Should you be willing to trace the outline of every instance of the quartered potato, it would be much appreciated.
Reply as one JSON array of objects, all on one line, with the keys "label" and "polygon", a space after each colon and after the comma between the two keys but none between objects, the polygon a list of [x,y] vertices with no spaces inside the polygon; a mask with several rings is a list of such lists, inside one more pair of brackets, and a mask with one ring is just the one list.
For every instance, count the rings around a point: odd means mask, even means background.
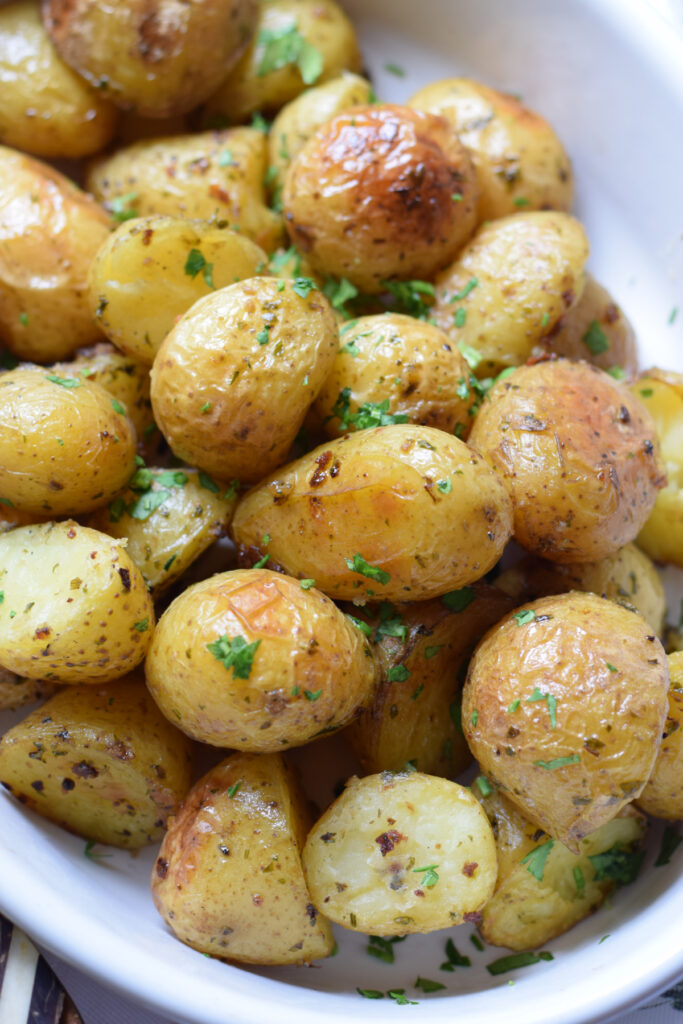
[{"label": "quartered potato", "polygon": [[99,332],[91,317],[86,290],[87,273],[96,251],[108,235],[109,218],[99,205],[53,168],[7,147],[0,145],[0,342],[21,359],[44,363],[67,357],[78,348],[97,339]]},{"label": "quartered potato", "polygon": [[669,675],[664,650],[648,624],[636,613],[589,593],[570,592],[524,605],[488,633],[473,655],[463,693],[462,720],[467,742],[484,771],[528,818],[576,853],[582,839],[615,817],[621,808],[641,794],[655,764],[668,708]]},{"label": "quartered potato", "polygon": [[638,847],[646,831],[646,819],[630,806],[623,808],[617,816],[580,840],[576,854],[525,819],[519,811],[503,794],[492,787],[485,776],[481,776],[473,783],[472,790],[482,804],[494,832],[498,864],[498,875],[494,894],[484,906],[479,930],[487,943],[516,950],[528,950],[542,947],[599,908],[616,885],[634,881],[645,855]]},{"label": "quartered potato", "polygon": [[155,624],[153,605],[142,576],[123,546],[104,534],[69,521],[16,528],[0,537],[0,590],[4,596],[0,606],[0,664],[17,674],[54,683],[102,683],[117,679],[137,666],[145,656]]},{"label": "quartered potato", "polygon": [[0,710],[15,710],[26,705],[37,703],[50,696],[57,691],[58,687],[44,680],[22,678],[4,668],[0,667]]},{"label": "quartered potato", "polygon": [[87,188],[120,220],[136,216],[142,217],[154,214],[210,221],[219,228],[228,227],[241,232],[268,252],[274,250],[283,240],[282,218],[265,205],[264,179],[267,166],[267,142],[262,132],[251,128],[241,127],[230,130],[171,136],[138,142],[91,162],[86,177]]},{"label": "quartered potato", "polygon": [[20,802],[72,832],[91,840],[135,850],[162,837],[169,816],[175,813],[190,784],[191,745],[188,739],[165,720],[146,690],[141,675],[133,675],[105,687],[67,687],[5,733],[0,742],[0,781]]},{"label": "quartered potato", "polygon": [[152,894],[158,911],[181,941],[210,956],[233,961],[260,964],[303,964],[332,954],[335,943],[329,923],[312,904],[301,865],[301,852],[310,822],[306,799],[291,771],[280,754],[252,755],[238,752],[219,764],[194,785],[166,834],[152,873]]},{"label": "quartered potato", "polygon": [[302,860],[313,904],[335,922],[348,929],[381,936],[427,932],[457,925],[478,912],[492,895],[497,871],[495,842],[485,814],[469,790],[450,781],[416,772],[383,773],[350,780],[342,794],[317,822],[307,837]]},{"label": "quartered potato", "polygon": [[[293,576],[316,579],[318,587],[332,597],[364,603],[370,598],[389,600],[423,600],[478,581],[497,561],[511,533],[511,509],[507,492],[494,471],[474,450],[441,430],[405,424],[361,430],[317,448],[264,479],[239,502],[232,524],[232,534],[247,563],[267,554]],[[271,537],[267,547],[261,539],[267,534]]]},{"label": "quartered potato", "polygon": [[637,800],[638,806],[652,816],[672,820],[683,820],[683,652],[676,652],[669,655],[667,659],[670,674],[669,705],[661,743],[653,771],[644,789]]},{"label": "quartered potato", "polygon": [[127,489],[88,519],[87,525],[117,539],[127,540],[126,551],[140,570],[151,593],[157,595],[185,572],[190,565],[219,537],[226,532],[235,504],[235,493],[227,496],[209,476],[192,469],[175,470],[142,467],[134,474]]},{"label": "quartered potato", "polygon": [[534,347],[580,299],[585,283],[584,269],[589,249],[584,229],[573,217],[561,212],[545,211],[518,214],[482,225],[469,243],[436,279],[436,301],[433,312],[436,323],[457,345],[468,346],[471,361],[480,376],[495,374],[507,367],[520,365],[528,359]]}]

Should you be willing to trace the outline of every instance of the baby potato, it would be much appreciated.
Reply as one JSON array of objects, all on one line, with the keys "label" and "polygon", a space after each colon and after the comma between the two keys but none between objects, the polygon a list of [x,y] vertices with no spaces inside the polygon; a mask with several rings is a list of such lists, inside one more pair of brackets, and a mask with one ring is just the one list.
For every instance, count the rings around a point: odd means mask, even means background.
[{"label": "baby potato", "polygon": [[491,787],[485,776],[480,776],[471,788],[482,804],[494,832],[498,862],[498,875],[494,894],[484,907],[479,930],[487,943],[516,950],[537,949],[563,933],[602,905],[615,886],[635,879],[645,855],[637,848],[646,831],[646,820],[630,805],[622,809],[617,816],[580,841],[578,853],[574,853],[529,822],[504,795]]},{"label": "baby potato", "polygon": [[656,497],[655,504],[637,538],[637,543],[654,560],[661,563],[669,563],[683,569],[683,375],[654,368],[643,373],[632,388],[632,392],[645,406],[653,420],[666,472],[666,482]]},{"label": "baby potato", "polygon": [[219,537],[226,532],[235,504],[235,493],[227,498],[212,479],[194,469],[173,470],[142,467],[137,470],[125,491],[89,518],[86,525],[119,540],[127,539],[126,551],[141,572],[149,590],[155,597],[185,572],[190,565]]},{"label": "baby potato", "polygon": [[175,455],[220,478],[255,482],[284,462],[306,413],[332,367],[338,345],[337,324],[328,302],[311,280],[299,279],[291,283],[266,277],[249,279],[209,295],[195,303],[165,339],[153,364],[151,395],[155,419]]},{"label": "baby potato", "polygon": [[664,649],[642,616],[592,594],[572,592],[535,601],[511,614],[489,632],[473,655],[463,693],[462,720],[467,742],[484,771],[528,818],[575,853],[580,852],[580,840],[614,817],[622,807],[640,795],[653,769],[667,712],[669,679]]},{"label": "baby potato", "polygon": [[483,225],[453,263],[441,272],[436,281],[436,302],[432,311],[437,325],[458,345],[472,350],[470,360],[481,377],[495,374],[507,367],[520,365],[528,359],[534,347],[580,299],[585,283],[584,267],[588,256],[589,246],[584,230],[578,221],[564,213],[545,211],[516,214]]},{"label": "baby potato", "polygon": [[78,348],[97,338],[99,331],[92,321],[86,293],[86,279],[90,264],[97,250],[108,234],[110,220],[100,206],[54,169],[4,146],[0,146],[0,222],[3,226],[0,241],[0,342],[21,359],[44,363],[67,357]]},{"label": "baby potato", "polygon": [[0,109],[0,142],[45,158],[79,158],[99,152],[110,142],[116,129],[118,116],[115,108],[61,61],[41,21],[39,6],[32,0],[16,0],[0,7],[0,79],[2,83],[2,105]]},{"label": "baby potato", "polygon": [[481,192],[478,210],[480,221],[497,219],[521,210],[569,210],[572,204],[573,182],[570,161],[560,141],[551,127],[541,116],[524,105],[515,97],[467,78],[452,78],[435,82],[418,91],[410,100],[410,106],[446,117],[470,152],[476,170]]},{"label": "baby potato", "polygon": [[98,252],[92,265],[88,284],[91,308],[102,330],[120,350],[150,366],[163,340],[173,327],[179,315],[185,312],[199,299],[238,280],[258,275],[266,267],[267,255],[258,245],[238,233],[201,222],[157,215],[126,221],[106,241]]},{"label": "baby potato", "polygon": [[[442,599],[393,606],[389,601],[363,609],[359,621],[372,634],[380,667],[380,679],[371,702],[344,732],[366,772],[400,770],[410,763],[424,773],[452,777],[467,768],[472,758],[464,738],[460,717],[460,697],[463,679],[472,650],[485,631],[503,617],[514,606],[512,601],[495,588],[479,583],[445,595]],[[352,608],[355,617],[360,610]]]},{"label": "baby potato", "polygon": [[269,0],[259,5],[258,23],[253,42],[207,103],[205,109],[205,119],[208,126],[245,123],[256,112],[272,113],[301,94],[306,87],[335,79],[345,70],[360,72],[361,60],[354,28],[343,10],[332,0]]},{"label": "baby potato", "polygon": [[321,419],[327,436],[339,437],[352,430],[390,423],[410,422],[434,427],[462,438],[468,433],[477,399],[470,389],[471,374],[467,362],[444,333],[429,323],[398,313],[359,317],[343,328],[336,360],[315,403],[315,411]]},{"label": "baby potato", "polygon": [[352,777],[342,794],[321,817],[308,835],[303,853],[303,865],[312,900],[332,921],[352,930],[381,936],[427,932],[457,925],[477,913],[493,893],[497,869],[494,837],[485,815],[471,792],[458,784],[418,772],[385,772],[360,779]]},{"label": "baby potato", "polygon": [[475,229],[478,189],[470,157],[444,118],[394,105],[371,105],[338,114],[309,139],[289,166],[282,195],[286,227],[292,240],[319,273],[344,278],[366,293],[386,291],[386,279],[429,278],[453,259]]},{"label": "baby potato", "polygon": [[107,503],[126,483],[134,469],[136,439],[135,430],[123,406],[100,386],[81,377],[64,377],[34,367],[25,369],[18,368],[0,376],[0,499],[28,513],[61,515],[85,513]]},{"label": "baby potato", "polygon": [[303,964],[332,954],[335,945],[329,922],[313,907],[301,866],[301,852],[310,821],[306,800],[291,769],[280,755],[233,753],[194,785],[167,831],[152,873],[152,893],[157,910],[182,942],[208,955],[227,960],[258,964]]},{"label": "baby potato", "polygon": [[231,130],[172,136],[138,142],[91,162],[86,175],[86,187],[119,219],[134,215],[142,217],[154,214],[210,221],[220,228],[229,227],[240,232],[270,253],[283,241],[283,218],[266,207],[264,181],[267,164],[267,142],[262,132],[241,126]]},{"label": "baby potato", "polygon": [[157,0],[152,6],[145,0],[120,0],[112,4],[102,4],[95,0],[42,0],[43,20],[52,40],[64,61],[117,105],[148,117],[167,117],[192,110],[212,93],[239,58],[250,40],[257,23],[257,0],[207,0],[179,5],[173,0]]},{"label": "baby potato", "polygon": [[8,709],[13,711],[21,707],[39,702],[50,696],[57,691],[58,687],[44,680],[26,679],[18,676],[0,666],[0,710]]},{"label": "baby potato", "polygon": [[261,568],[220,573],[185,590],[162,615],[146,663],[147,685],[164,714],[190,736],[205,743],[257,752],[271,752],[302,744],[346,725],[372,694],[377,669],[365,635],[324,595],[280,573]]},{"label": "baby potato", "polygon": [[56,683],[86,683],[99,684],[117,679],[136,667],[144,658],[155,623],[153,605],[141,574],[122,545],[102,533],[68,521],[20,527],[0,536],[0,589],[5,597],[0,605],[0,664],[19,675]]},{"label": "baby potato", "polygon": [[655,817],[673,820],[683,820],[683,652],[674,652],[667,657],[670,676],[669,707],[661,743],[653,771],[645,787],[637,800],[637,804],[642,810]]},{"label": "baby potato", "polygon": [[84,838],[128,849],[136,849],[162,838],[169,815],[175,814],[190,784],[191,742],[164,719],[146,690],[142,676],[134,674],[111,685],[66,687],[6,733],[0,742],[0,783],[30,809]]},{"label": "baby potato", "polygon": [[558,360],[521,367],[492,388],[476,419],[468,441],[498,468],[511,492],[514,509],[514,537],[523,547],[554,562],[593,562],[608,556],[634,539],[652,511],[657,492],[665,480],[652,421],[644,405],[623,386],[599,369],[588,364]]}]

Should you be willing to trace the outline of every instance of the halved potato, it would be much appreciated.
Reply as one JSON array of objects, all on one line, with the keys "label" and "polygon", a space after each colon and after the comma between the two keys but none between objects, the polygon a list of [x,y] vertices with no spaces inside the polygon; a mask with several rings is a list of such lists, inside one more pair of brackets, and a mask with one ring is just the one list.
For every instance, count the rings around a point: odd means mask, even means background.
[{"label": "halved potato", "polygon": [[673,652],[667,658],[671,680],[669,691],[669,706],[661,743],[653,771],[644,789],[637,800],[638,806],[652,816],[672,820],[683,820],[683,652]]}]

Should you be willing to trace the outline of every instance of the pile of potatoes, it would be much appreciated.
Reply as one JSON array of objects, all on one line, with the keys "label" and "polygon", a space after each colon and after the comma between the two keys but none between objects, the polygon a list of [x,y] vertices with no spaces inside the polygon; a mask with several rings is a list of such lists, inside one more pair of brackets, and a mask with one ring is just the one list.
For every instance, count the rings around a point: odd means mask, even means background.
[{"label": "pile of potatoes", "polygon": [[[654,561],[683,567],[683,377],[658,368],[639,372],[634,333],[612,296],[586,271],[589,243],[572,209],[572,165],[550,125],[516,99],[470,79],[453,78],[424,87],[402,106],[378,101],[365,77],[354,29],[334,0],[203,0],[180,12],[174,3],[15,0],[0,9],[0,707],[36,706],[0,740],[0,782],[25,806],[90,841],[131,849],[161,841],[151,884],[157,910],[180,940],[210,956],[254,964],[308,963],[333,952],[332,924],[384,938],[475,922],[486,942],[522,951],[540,947],[599,907],[616,885],[634,880],[649,817],[683,818],[683,653],[676,635],[665,636],[666,599]],[[312,756],[329,757],[326,735],[342,731],[359,769],[330,806],[314,808],[288,751],[317,740]],[[198,744],[215,756],[201,779],[191,764]],[[66,160],[79,185],[42,160]],[[472,786],[453,780],[477,762]]]}]

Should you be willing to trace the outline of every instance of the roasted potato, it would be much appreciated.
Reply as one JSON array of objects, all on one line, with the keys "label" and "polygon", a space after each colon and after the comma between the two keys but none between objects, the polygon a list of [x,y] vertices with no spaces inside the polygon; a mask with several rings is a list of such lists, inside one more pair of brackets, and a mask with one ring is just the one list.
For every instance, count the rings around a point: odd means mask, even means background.
[{"label": "roasted potato", "polygon": [[522,104],[519,99],[467,78],[453,78],[435,82],[423,88],[410,99],[410,106],[446,117],[471,154],[481,191],[478,209],[479,220],[494,220],[522,210],[570,210],[573,196],[573,180],[569,159],[561,143],[551,127],[541,116]]},{"label": "roasted potato", "polygon": [[265,277],[240,282],[203,298],[193,305],[164,341],[153,364],[151,395],[155,419],[175,455],[224,480],[257,481],[283,463],[307,412],[333,364],[338,344],[337,324],[326,298],[307,278],[288,283]]},{"label": "roasted potato", "polygon": [[219,228],[229,227],[240,232],[270,253],[283,241],[283,219],[265,205],[264,177],[267,165],[267,142],[259,130],[242,127],[225,131],[173,136],[138,142],[91,162],[86,177],[87,188],[120,220],[136,216],[158,215],[210,221]]},{"label": "roasted potato", "polygon": [[676,820],[683,820],[683,652],[676,652],[669,655],[667,659],[670,673],[669,706],[661,744],[652,774],[637,801],[638,807],[655,817]]},{"label": "roasted potato", "polygon": [[248,45],[257,23],[258,0],[196,0],[191,4],[178,4],[172,0],[159,0],[151,6],[146,0],[120,0],[112,4],[102,4],[95,0],[42,0],[43,19],[51,38],[64,61],[117,105],[148,117],[166,117],[190,111],[212,94]]},{"label": "roasted potato", "polygon": [[635,880],[645,854],[636,848],[646,831],[645,819],[629,805],[621,810],[617,816],[580,841],[578,851],[574,853],[529,822],[507,798],[491,786],[485,776],[479,776],[471,787],[484,809],[494,832],[498,862],[498,875],[494,894],[484,907],[479,930],[487,943],[516,950],[527,950],[541,947],[599,908],[616,885]]},{"label": "roasted potato", "polygon": [[78,348],[98,338],[99,330],[93,322],[87,300],[86,282],[89,266],[97,250],[108,234],[109,219],[100,206],[52,167],[0,145],[0,222],[3,228],[0,243],[0,342],[21,359],[44,363],[67,357]]},{"label": "roasted potato", "polygon": [[264,569],[234,571],[216,575],[185,590],[162,615],[146,663],[147,686],[165,715],[188,734],[208,744],[257,752],[271,752],[302,744],[347,724],[370,697],[376,680],[376,665],[365,637],[325,595],[280,573]]},{"label": "roasted potato", "polygon": [[119,678],[136,667],[143,660],[156,622],[152,602],[141,574],[122,545],[103,534],[70,521],[17,528],[0,536],[0,589],[4,597],[0,605],[0,664],[17,674],[54,683],[104,683]]},{"label": "roasted potato", "polygon": [[597,368],[585,363],[558,360],[521,367],[494,386],[478,413],[468,441],[501,472],[512,495],[514,510],[514,538],[525,548],[554,562],[594,562],[611,555],[634,539],[652,511],[658,489],[666,482],[653,423],[645,407],[628,389]]},{"label": "roasted potato", "polygon": [[303,851],[303,864],[312,902],[333,921],[351,930],[382,936],[432,931],[457,925],[478,912],[492,894],[497,872],[494,837],[485,815],[470,790],[455,783],[418,772],[383,773],[349,780],[343,793],[321,817],[310,832]]},{"label": "roasted potato", "polygon": [[0,666],[0,710],[15,710],[26,705],[37,703],[52,695],[59,688],[44,680],[22,678]]},{"label": "roasted potato", "polygon": [[393,105],[372,105],[352,109],[333,118],[309,139],[289,166],[283,193],[284,216],[289,236],[319,273],[346,279],[364,292],[375,293],[386,290],[386,279],[427,279],[453,259],[475,229],[478,189],[470,157],[444,118]]},{"label": "roasted potato", "polygon": [[667,713],[668,671],[663,647],[642,617],[594,594],[572,592],[539,600],[511,614],[489,632],[473,655],[463,693],[462,720],[467,742],[485,772],[522,811],[526,817],[578,854],[581,839],[615,817],[622,807],[640,795],[654,766]]},{"label": "roasted potato", "polygon": [[306,963],[333,953],[334,941],[329,922],[313,907],[302,870],[301,853],[309,822],[306,800],[291,770],[279,754],[253,755],[237,752],[218,765],[194,785],[164,839],[152,873],[152,894],[158,911],[180,940],[205,954],[223,959],[262,964]]},{"label": "roasted potato", "polygon": [[135,850],[162,837],[169,815],[175,813],[190,784],[191,745],[187,738],[166,721],[147,692],[141,674],[127,677],[107,687],[67,687],[9,730],[0,740],[0,782],[20,801],[38,813],[86,839]]},{"label": "roasted potato", "polygon": [[[497,562],[510,535],[511,509],[507,492],[492,468],[469,446],[439,430],[405,424],[358,431],[316,449],[265,479],[239,502],[231,529],[246,563],[267,554],[293,576],[317,579],[319,588],[335,598],[364,603],[368,598],[425,600],[478,581]],[[267,549],[261,540],[266,533],[271,538]]]},{"label": "roasted potato", "polygon": [[315,403],[315,409],[328,436],[339,437],[352,430],[389,423],[409,422],[434,427],[463,438],[467,435],[478,400],[476,379],[472,378],[468,364],[446,335],[431,324],[397,313],[361,317],[342,328],[339,350],[334,364]]},{"label": "roasted potato", "polygon": [[226,494],[210,477],[193,469],[169,470],[142,467],[136,472],[125,491],[89,518],[86,525],[120,540],[127,539],[126,551],[140,570],[151,593],[157,595],[183,574],[192,563],[219,537],[226,533],[235,504],[236,493]]},{"label": "roasted potato", "polygon": [[341,8],[332,0],[270,0],[259,5],[259,18],[254,41],[206,104],[205,119],[208,126],[245,123],[254,112],[272,113],[298,96],[306,87],[336,78],[345,70],[360,72],[361,59],[353,26]]}]

